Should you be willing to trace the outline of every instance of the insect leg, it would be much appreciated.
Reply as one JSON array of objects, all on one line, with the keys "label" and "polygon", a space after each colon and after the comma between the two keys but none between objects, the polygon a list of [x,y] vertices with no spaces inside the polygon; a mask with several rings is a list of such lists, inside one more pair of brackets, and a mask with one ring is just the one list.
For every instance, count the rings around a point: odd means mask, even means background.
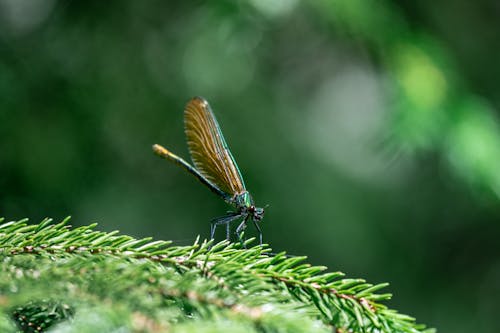
[{"label": "insect leg", "polygon": [[260,227],[257,221],[256,221],[252,219],[252,221],[257,230],[259,234],[259,237],[260,245],[262,245],[262,232]]},{"label": "insect leg", "polygon": [[[214,239],[216,227],[222,224],[226,224],[227,228],[228,231],[229,227],[229,223],[241,217],[241,214],[234,212],[229,213],[229,214],[216,218],[211,221],[210,238]],[[229,241],[229,236],[228,239]]]},{"label": "insect leg", "polygon": [[247,215],[239,225],[236,230],[236,233],[239,240],[243,247],[246,248],[241,237],[241,235],[242,231],[246,228],[246,224],[249,217],[249,215]]}]

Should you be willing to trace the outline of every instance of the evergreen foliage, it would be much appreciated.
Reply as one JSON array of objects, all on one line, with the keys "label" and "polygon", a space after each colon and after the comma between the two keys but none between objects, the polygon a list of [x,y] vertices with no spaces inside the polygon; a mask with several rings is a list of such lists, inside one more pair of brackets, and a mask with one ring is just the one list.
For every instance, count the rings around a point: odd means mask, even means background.
[{"label": "evergreen foliage", "polygon": [[94,230],[95,224],[71,229],[66,220],[56,224],[46,219],[37,225],[28,225],[25,220],[0,224],[0,328],[2,332],[133,332],[407,332],[413,333],[434,331],[416,323],[414,319],[390,309],[381,303],[392,296],[386,293],[377,293],[388,284],[372,285],[361,279],[347,279],[339,272],[325,272],[326,268],[305,263],[305,257],[288,257],[285,253],[271,254],[269,247],[263,246],[242,249],[241,245],[224,241],[217,244],[196,241],[192,246],[173,246],[167,241],[154,241],[150,238],[138,239],[115,232],[104,233]]}]

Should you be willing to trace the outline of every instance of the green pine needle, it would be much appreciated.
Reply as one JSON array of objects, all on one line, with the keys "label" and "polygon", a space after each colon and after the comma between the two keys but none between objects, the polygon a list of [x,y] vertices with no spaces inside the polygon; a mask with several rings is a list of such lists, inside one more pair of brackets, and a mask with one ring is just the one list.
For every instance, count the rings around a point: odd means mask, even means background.
[{"label": "green pine needle", "polygon": [[258,246],[244,249],[240,243],[196,241],[192,246],[173,246],[167,241],[154,241],[150,238],[137,239],[114,232],[105,233],[95,230],[95,224],[74,228],[67,226],[68,219],[54,225],[49,218],[36,225],[28,225],[26,220],[0,224],[0,329],[4,332],[103,332],[121,331],[144,332],[354,332],[432,332],[422,325],[418,325],[412,317],[400,314],[379,302],[389,299],[391,294],[376,292],[386,287],[386,283],[373,285],[361,279],[346,279],[341,272],[325,272],[326,267],[305,264],[306,257],[287,257],[285,253],[271,255],[271,248]]}]

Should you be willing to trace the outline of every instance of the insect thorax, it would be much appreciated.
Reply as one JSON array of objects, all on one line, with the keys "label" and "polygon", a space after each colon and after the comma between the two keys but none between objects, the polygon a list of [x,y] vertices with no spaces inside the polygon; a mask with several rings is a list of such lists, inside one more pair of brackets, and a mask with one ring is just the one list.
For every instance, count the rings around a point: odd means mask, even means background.
[{"label": "insect thorax", "polygon": [[248,208],[254,205],[253,199],[248,191],[244,191],[242,192],[237,194],[233,197],[233,201],[236,206],[236,207],[241,208],[239,207],[244,207]]}]

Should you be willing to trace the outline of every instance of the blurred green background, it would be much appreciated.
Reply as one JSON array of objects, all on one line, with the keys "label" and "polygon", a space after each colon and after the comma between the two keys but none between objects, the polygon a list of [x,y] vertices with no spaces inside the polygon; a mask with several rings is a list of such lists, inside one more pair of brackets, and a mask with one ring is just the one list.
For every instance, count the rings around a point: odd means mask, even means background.
[{"label": "blurred green background", "polygon": [[183,106],[193,95],[208,98],[257,205],[269,204],[263,224],[264,238],[275,250],[309,256],[310,261],[375,283],[388,281],[395,298],[388,304],[443,332],[500,332],[497,303],[500,293],[500,128],[498,122],[500,106],[500,43],[500,5],[495,0],[411,1],[322,0],[303,2],[296,0],[206,1],[130,1],[0,0],[0,215],[10,220],[28,217],[35,223],[47,215],[58,220],[72,214],[75,226],[98,221],[101,231],[118,229],[127,234],[174,240],[177,245],[192,244],[197,234],[207,238],[210,218],[222,215],[229,207],[182,170],[152,155],[151,145],[159,142],[181,156],[188,157],[183,131]]}]

